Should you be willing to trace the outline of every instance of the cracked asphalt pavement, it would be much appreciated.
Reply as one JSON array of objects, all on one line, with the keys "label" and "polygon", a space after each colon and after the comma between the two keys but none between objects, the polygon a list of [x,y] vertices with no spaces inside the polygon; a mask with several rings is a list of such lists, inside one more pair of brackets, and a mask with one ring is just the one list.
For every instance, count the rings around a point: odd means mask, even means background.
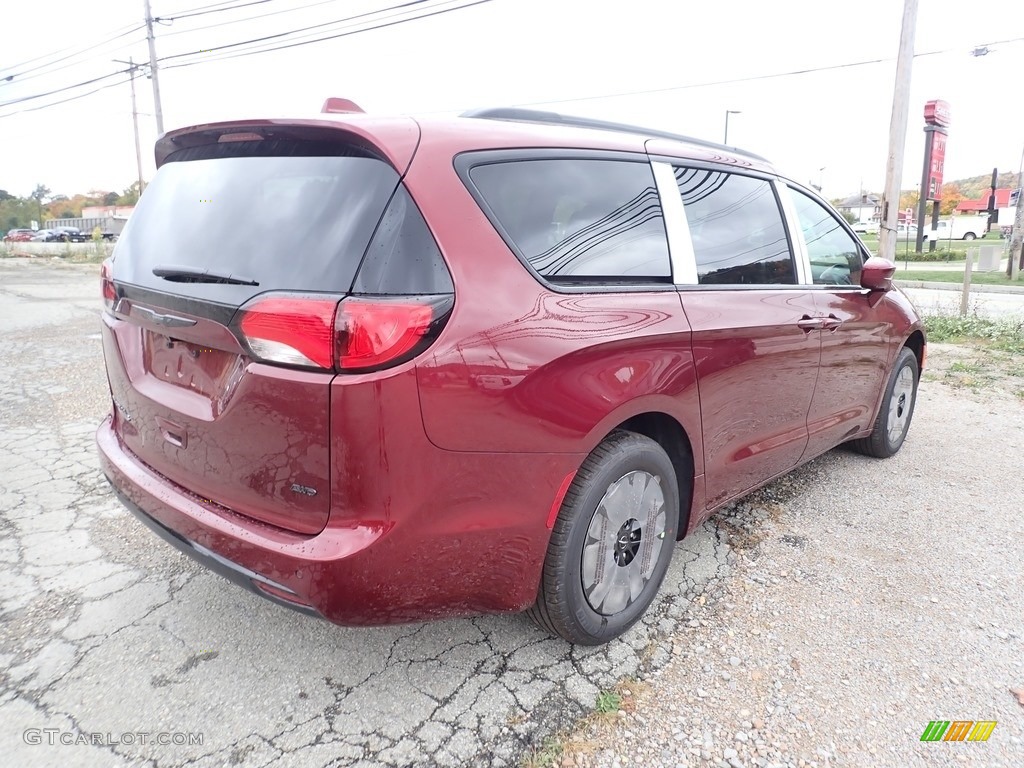
[{"label": "cracked asphalt pavement", "polygon": [[522,616],[498,616],[372,629],[346,629],[302,616],[257,598],[210,573],[151,534],[115,500],[99,470],[92,434],[110,406],[100,347],[98,265],[72,265],[55,260],[2,259],[0,267],[0,503],[0,752],[8,765],[298,766],[516,765],[545,737],[592,709],[598,693],[622,678],[664,665],[669,653],[654,640],[676,630],[686,609],[728,574],[734,558],[716,527],[710,524],[678,546],[659,600],[640,625],[618,641],[598,649],[575,648],[545,635]]}]

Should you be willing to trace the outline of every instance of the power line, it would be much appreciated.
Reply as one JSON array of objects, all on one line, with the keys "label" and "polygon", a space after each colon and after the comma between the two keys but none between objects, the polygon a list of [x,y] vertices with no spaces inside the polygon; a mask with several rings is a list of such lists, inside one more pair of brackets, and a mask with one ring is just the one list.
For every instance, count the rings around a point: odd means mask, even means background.
[{"label": "power line", "polygon": [[[176,15],[160,17],[154,17],[154,22],[165,22],[205,15],[209,14],[235,10],[241,8],[254,5],[264,4],[273,0],[251,0],[248,2],[217,8],[210,6],[206,6],[206,11],[202,8]],[[223,4],[214,4],[217,5],[225,5]]]},{"label": "power line", "polygon": [[[684,90],[765,80],[828,71],[852,68],[894,61],[893,57],[881,58],[767,74],[693,83],[659,88],[625,91],[567,98],[546,100],[513,104],[507,106],[514,107],[522,107],[576,102],[583,101]],[[915,58],[958,52],[964,49],[959,47],[916,53]],[[1014,43],[1024,41],[1024,36],[985,44],[989,45]]]},{"label": "power line", "polygon": [[386,8],[368,12],[347,18],[334,20],[275,34],[227,44],[185,53],[175,54],[159,58],[160,62],[196,55],[210,53],[249,44],[264,42],[311,30],[325,27],[369,16],[376,15],[388,11],[422,4],[430,0],[407,0],[407,2]]},{"label": "power line", "polygon": [[309,3],[305,5],[295,6],[275,11],[245,17],[245,18],[215,23],[203,26],[163,33],[160,37],[163,39],[179,35],[192,33],[200,31],[233,24],[240,24],[262,18],[299,11],[318,6],[328,4],[332,4],[343,0],[318,0],[317,2]]},{"label": "power line", "polygon": [[4,102],[0,102],[0,107],[4,107],[13,105],[42,98],[89,85],[109,79],[125,73],[129,70],[120,70],[115,72],[104,75],[74,84],[39,94],[19,98]]},{"label": "power line", "polygon": [[[140,24],[127,28],[98,43],[92,44],[75,52],[49,62],[25,69],[20,72],[4,76],[0,76],[0,80],[10,81],[16,78],[27,79],[22,76],[43,69],[64,61],[74,58],[90,51],[96,50],[109,43],[143,29],[144,25]],[[36,61],[58,55],[63,52],[73,50],[74,46],[28,60],[12,67],[12,69],[32,63]]]},{"label": "power line", "polygon": [[213,58],[204,58],[199,60],[169,65],[165,69],[172,69],[191,66],[216,61],[221,61],[296,47],[332,40],[360,33],[398,25],[408,22],[439,15],[491,2],[494,0],[476,0],[457,6],[438,10],[359,29],[300,42],[293,42],[275,46],[248,51],[233,53]]},{"label": "power line", "polygon": [[[474,0],[476,1],[457,6],[438,10],[346,32],[315,40],[293,43],[266,49],[230,54],[221,58],[234,58],[319,42],[369,31],[446,13],[489,2],[493,0]],[[129,70],[122,70],[44,93],[0,103],[0,107],[10,106],[87,86],[125,73]],[[99,92],[119,83],[114,83],[71,97],[39,106],[21,109],[4,115],[0,115],[0,119],[65,103]],[[330,23],[336,24],[419,4],[428,0],[412,0],[412,1],[335,21]],[[202,59],[197,61],[180,63],[166,68],[170,69],[206,63],[209,59]],[[243,41],[232,46],[251,43],[255,41]],[[292,30],[293,34],[306,29]]]},{"label": "power line", "polygon": [[[0,115],[0,119],[11,117],[19,114],[41,110],[90,96],[99,92],[124,84],[121,82],[113,82],[99,87],[84,93],[42,105],[24,108],[4,115]],[[125,72],[115,73],[122,74]]]}]

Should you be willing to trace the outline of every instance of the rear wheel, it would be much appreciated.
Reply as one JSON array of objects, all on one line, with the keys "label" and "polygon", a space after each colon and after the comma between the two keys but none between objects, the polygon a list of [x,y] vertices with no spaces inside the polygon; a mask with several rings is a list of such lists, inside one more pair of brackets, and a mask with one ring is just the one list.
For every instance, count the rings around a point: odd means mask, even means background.
[{"label": "rear wheel", "polygon": [[851,442],[852,447],[860,453],[878,458],[888,458],[899,451],[908,433],[916,401],[919,369],[917,359],[912,350],[904,347],[900,352],[886,388],[886,393],[870,436]]},{"label": "rear wheel", "polygon": [[968,241],[972,241],[976,239],[976,235],[972,232],[968,232],[963,236],[963,240]]},{"label": "rear wheel", "polygon": [[659,589],[672,556],[679,518],[679,489],[672,461],[658,443],[644,436],[627,432],[614,432],[587,457],[566,494],[552,531],[536,604],[527,612],[540,627],[573,643],[591,645],[605,643],[626,631],[643,616]]}]

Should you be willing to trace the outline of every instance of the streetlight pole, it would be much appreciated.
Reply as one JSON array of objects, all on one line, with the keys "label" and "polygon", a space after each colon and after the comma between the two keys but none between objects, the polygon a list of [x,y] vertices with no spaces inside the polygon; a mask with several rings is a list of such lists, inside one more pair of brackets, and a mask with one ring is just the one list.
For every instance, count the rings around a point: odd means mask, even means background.
[{"label": "streetlight pole", "polygon": [[729,120],[730,114],[741,114],[741,111],[733,110],[725,110],[725,120],[724,137],[723,144],[728,144]]}]

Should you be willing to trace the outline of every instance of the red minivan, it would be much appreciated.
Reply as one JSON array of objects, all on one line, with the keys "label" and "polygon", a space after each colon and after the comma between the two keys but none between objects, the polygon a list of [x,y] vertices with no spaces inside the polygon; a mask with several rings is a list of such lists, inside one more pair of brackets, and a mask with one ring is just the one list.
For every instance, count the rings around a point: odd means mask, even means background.
[{"label": "red minivan", "polygon": [[323,113],[310,119],[237,121],[173,130],[155,146],[158,169],[102,272],[102,338],[113,407],[96,434],[104,473],[123,502],[154,531],[220,574],[281,604],[346,625],[368,625],[490,612],[527,611],[542,627],[576,644],[604,643],[635,624],[655,597],[677,541],[696,528],[717,508],[842,443],[879,458],[898,452],[908,432],[925,353],[925,335],[911,302],[891,284],[893,264],[871,256],[841,217],[819,197],[744,151],[647,129],[524,110],[490,110],[440,119],[369,117],[345,101],[328,100]]}]

